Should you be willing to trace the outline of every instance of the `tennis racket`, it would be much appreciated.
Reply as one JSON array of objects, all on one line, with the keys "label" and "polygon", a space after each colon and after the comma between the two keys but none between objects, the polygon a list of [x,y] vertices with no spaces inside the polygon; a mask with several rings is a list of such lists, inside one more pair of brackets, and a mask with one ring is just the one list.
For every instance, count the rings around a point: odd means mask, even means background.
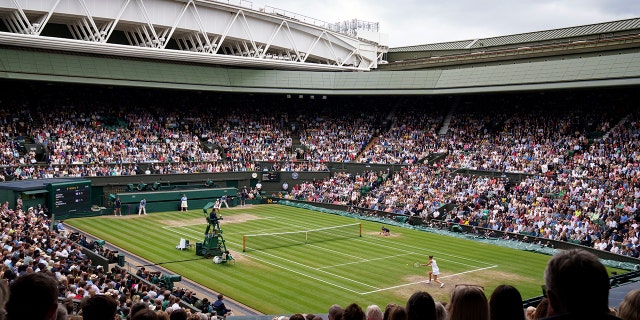
[{"label": "tennis racket", "polygon": [[415,266],[416,268],[421,266],[421,263],[419,262],[415,262],[414,264],[414,268]]}]

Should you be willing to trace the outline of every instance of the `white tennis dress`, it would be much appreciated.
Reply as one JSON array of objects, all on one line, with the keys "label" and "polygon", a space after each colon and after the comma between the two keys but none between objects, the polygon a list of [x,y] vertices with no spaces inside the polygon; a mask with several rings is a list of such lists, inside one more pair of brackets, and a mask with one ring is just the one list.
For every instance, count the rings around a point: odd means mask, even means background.
[{"label": "white tennis dress", "polygon": [[433,259],[431,260],[432,274],[435,275],[439,275],[439,268],[435,259]]}]

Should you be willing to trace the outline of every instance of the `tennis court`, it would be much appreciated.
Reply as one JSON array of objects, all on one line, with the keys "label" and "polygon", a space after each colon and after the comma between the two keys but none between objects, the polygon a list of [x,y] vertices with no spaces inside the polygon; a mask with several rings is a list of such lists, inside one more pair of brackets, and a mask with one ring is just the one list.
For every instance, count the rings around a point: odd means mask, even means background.
[{"label": "tennis court", "polygon": [[[393,226],[389,236],[380,235],[381,224],[308,210],[277,205],[260,205],[251,207],[222,210],[223,219],[220,224],[227,247],[235,259],[235,263],[216,265],[209,259],[197,259],[194,250],[175,251],[175,246],[182,237],[193,243],[202,240],[206,226],[202,211],[193,210],[186,214],[172,212],[124,218],[99,217],[70,220],[68,222],[127,250],[160,264],[176,273],[219,291],[232,298],[268,314],[291,312],[324,313],[332,303],[344,305],[355,302],[365,306],[371,304],[404,303],[410,294],[418,290],[427,290],[439,300],[447,301],[450,290],[456,283],[483,285],[488,294],[498,285],[504,283],[515,285],[526,298],[539,295],[543,271],[549,256],[510,249]],[[426,284],[428,267],[414,268],[415,261],[426,263],[428,255],[434,255],[441,270],[440,278],[446,285],[443,289],[434,284]],[[106,224],[116,228],[120,224],[128,230],[126,235],[107,231]],[[320,229],[327,232],[301,232]],[[243,237],[246,241],[243,253]]]}]

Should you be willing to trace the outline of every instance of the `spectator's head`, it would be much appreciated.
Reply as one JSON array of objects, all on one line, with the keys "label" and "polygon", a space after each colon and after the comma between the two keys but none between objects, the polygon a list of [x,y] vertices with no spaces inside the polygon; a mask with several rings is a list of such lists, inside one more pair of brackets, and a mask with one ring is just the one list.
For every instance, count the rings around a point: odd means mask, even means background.
[{"label": "spectator's head", "polygon": [[489,300],[490,316],[491,320],[524,320],[525,316],[523,307],[523,303],[520,292],[515,287],[508,285],[499,285],[493,292]]},{"label": "spectator's head", "polygon": [[448,319],[448,315],[445,307],[442,302],[437,301],[436,303],[435,301],[435,315],[436,315],[435,319],[438,320],[446,320]]},{"label": "spectator's head", "polygon": [[454,289],[451,293],[450,303],[448,305],[448,314],[450,320],[463,320],[467,319],[484,320],[489,320],[489,308],[487,299],[484,293],[484,289],[480,286],[474,285],[456,285]]},{"label": "spectator's head", "polygon": [[131,319],[131,317],[141,310],[148,309],[148,304],[143,302],[137,302],[132,305],[129,311],[129,315],[128,318]]},{"label": "spectator's head", "polygon": [[328,320],[340,320],[342,317],[343,311],[342,307],[336,304],[335,304],[331,306],[328,311]]},{"label": "spectator's head", "polygon": [[353,303],[352,303],[345,308],[343,312],[342,319],[345,320],[366,320],[365,315],[362,309],[357,304]]},{"label": "spectator's head", "polygon": [[147,308],[140,310],[134,314],[131,318],[131,320],[157,320],[158,318],[156,312],[148,308]]},{"label": "spectator's head", "polygon": [[107,295],[96,295],[84,299],[81,306],[82,310],[83,319],[98,320],[112,320],[116,314],[117,308],[117,303],[111,296]]},{"label": "spectator's head", "polygon": [[366,316],[366,320],[382,320],[383,318],[383,314],[381,309],[376,305],[369,305],[366,309],[365,314]]},{"label": "spectator's head", "polygon": [[405,308],[401,306],[397,306],[390,308],[389,315],[389,320],[407,320],[407,313]]},{"label": "spectator's head", "polygon": [[[608,306],[609,282],[607,271],[595,255],[583,250],[576,249],[563,251],[553,257],[549,262],[544,273],[546,292],[550,306],[550,312],[549,316],[563,314],[584,315],[588,318],[609,313]],[[588,293],[588,303],[585,303],[586,295]]]},{"label": "spectator's head", "polygon": [[188,316],[185,310],[181,308],[175,310],[173,310],[170,315],[170,320],[187,320]]},{"label": "spectator's head", "polygon": [[45,272],[37,272],[24,275],[17,278],[10,286],[10,294],[9,299],[6,305],[7,319],[23,319],[44,320],[55,319],[58,307],[57,299],[58,295],[57,281],[53,275]]},{"label": "spectator's head", "polygon": [[58,304],[56,320],[67,320],[68,318],[68,314],[67,307],[63,304]]},{"label": "spectator's head", "polygon": [[620,304],[618,309],[618,317],[623,320],[640,319],[640,289],[636,289],[631,291],[626,294],[624,299]]},{"label": "spectator's head", "polygon": [[428,292],[422,291],[418,291],[413,294],[408,300],[406,306],[406,311],[408,320],[424,320],[435,319],[435,302],[432,296]]},{"label": "spectator's head", "polygon": [[294,314],[289,317],[289,320],[305,320],[305,318],[302,314],[298,313],[296,314]]},{"label": "spectator's head", "polygon": [[388,320],[390,316],[390,314],[395,307],[397,307],[397,304],[393,303],[390,303],[386,305],[383,315],[383,320]]}]

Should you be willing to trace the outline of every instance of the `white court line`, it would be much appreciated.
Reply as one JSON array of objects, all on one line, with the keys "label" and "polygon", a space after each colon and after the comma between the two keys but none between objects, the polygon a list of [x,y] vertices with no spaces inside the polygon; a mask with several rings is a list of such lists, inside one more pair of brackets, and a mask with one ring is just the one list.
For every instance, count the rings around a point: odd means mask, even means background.
[{"label": "white court line", "polygon": [[338,264],[327,266],[316,268],[317,269],[333,268],[334,267],[361,263],[387,259],[396,257],[410,255],[414,253],[402,253],[404,254],[399,254],[391,256],[387,256],[378,258],[362,260],[363,261],[357,261],[339,264]]},{"label": "white court line", "polygon": [[[345,277],[312,267],[293,260],[287,259],[283,257],[268,253],[268,252],[261,251],[261,254],[267,255],[288,262],[313,270],[317,270],[328,275],[364,286],[374,288],[378,288],[375,286],[360,282],[356,280]],[[321,282],[333,285],[342,289],[357,293],[357,291],[343,287],[338,285],[301,272],[293,270],[259,258],[253,255],[242,254],[248,258],[252,258],[278,267],[288,271],[302,275]],[[179,234],[187,236],[186,234],[172,229],[167,229],[170,231]],[[225,240],[227,242],[238,246],[240,244]]]},{"label": "white court line", "polygon": [[[358,293],[364,295],[383,291],[390,290],[402,287],[409,286],[421,283],[426,283],[427,280],[426,280],[415,282],[384,288],[366,292],[365,292]],[[442,277],[439,277],[440,279],[447,278],[464,274],[469,273],[476,272],[484,270],[498,267],[498,265],[494,265],[494,266],[487,267],[458,273]]]}]

